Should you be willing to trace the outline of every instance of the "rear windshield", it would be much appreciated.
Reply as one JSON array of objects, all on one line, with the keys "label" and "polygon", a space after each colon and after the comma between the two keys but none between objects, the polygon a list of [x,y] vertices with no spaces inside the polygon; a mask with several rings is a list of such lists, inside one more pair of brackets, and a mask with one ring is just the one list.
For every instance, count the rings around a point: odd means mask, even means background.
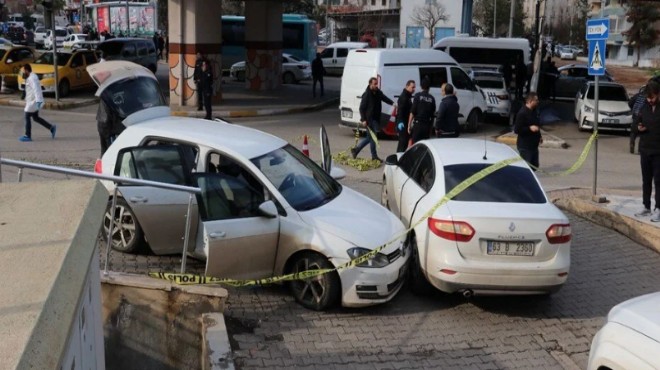
[{"label": "rear windshield", "polygon": [[481,87],[484,88],[501,89],[504,87],[504,83],[500,80],[486,79],[475,79],[476,84]]},{"label": "rear windshield", "polygon": [[109,42],[107,43],[103,43],[98,46],[98,50],[99,48],[103,52],[106,57],[108,56],[119,55],[121,52],[123,45],[123,43],[117,42]]},{"label": "rear windshield", "polygon": [[151,78],[145,77],[139,77],[137,78],[129,78],[114,83],[106,88],[101,95],[101,99],[105,101],[107,105],[117,113],[122,120],[131,114],[144,109],[159,106],[166,106],[165,100],[161,92],[157,81]]},{"label": "rear windshield", "polygon": [[[539,204],[546,203],[545,195],[535,178],[531,170],[527,168],[511,166],[507,166],[479,180],[453,198],[454,201],[477,202],[522,203],[534,203]],[[491,164],[459,164],[444,167],[445,177],[445,186],[448,192],[469,177]]]},{"label": "rear windshield", "polygon": [[[622,101],[627,102],[628,100],[627,93],[623,87],[615,86],[599,86],[599,100],[618,101]],[[595,90],[595,86],[591,86],[588,92],[587,97],[589,99],[594,99]]]}]

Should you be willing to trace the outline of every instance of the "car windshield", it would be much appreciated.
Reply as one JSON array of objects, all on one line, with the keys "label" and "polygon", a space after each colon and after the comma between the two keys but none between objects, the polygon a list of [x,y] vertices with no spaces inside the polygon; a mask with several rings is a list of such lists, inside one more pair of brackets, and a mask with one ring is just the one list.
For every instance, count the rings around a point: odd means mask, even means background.
[{"label": "car windshield", "polygon": [[123,119],[135,112],[149,108],[159,106],[166,106],[165,100],[161,92],[157,81],[148,77],[139,77],[137,78],[129,78],[113,83],[104,90],[101,96],[105,103]]},{"label": "car windshield", "polygon": [[[619,86],[599,86],[599,100],[615,101],[619,101],[628,102],[627,94],[624,88]],[[594,95],[595,91],[594,86],[591,86],[588,92],[587,97],[589,99],[595,99]]]},{"label": "car windshield", "polygon": [[287,55],[286,58],[288,58],[290,62],[301,62],[302,60],[293,55]]},{"label": "car windshield", "polygon": [[2,59],[6,53],[8,51],[4,49],[0,49],[0,59]]},{"label": "car windshield", "polygon": [[55,33],[56,37],[64,37],[68,36],[68,32],[65,30],[56,29]]},{"label": "car windshield", "polygon": [[477,85],[483,88],[500,89],[504,88],[504,85],[503,81],[494,79],[481,79],[479,78],[475,80],[475,81]]},{"label": "car windshield", "polygon": [[339,195],[342,189],[341,185],[325,172],[315,163],[291,145],[288,145],[251,160],[277,189],[290,205],[298,211],[312,210],[327,203]]},{"label": "car windshield", "polygon": [[[527,168],[514,166],[507,166],[483,178],[460,193],[451,200],[456,201],[475,202],[520,203],[534,203],[538,204],[547,203],[543,191],[536,180],[531,170]],[[490,165],[491,164],[460,164],[445,166],[445,185],[447,193],[469,177]]]},{"label": "car windshield", "polygon": [[[34,61],[33,64],[38,64],[53,65],[53,52],[46,52]],[[64,53],[58,52],[57,55],[57,62],[58,66],[65,66],[68,62],[72,55],[72,54],[68,53]]]}]

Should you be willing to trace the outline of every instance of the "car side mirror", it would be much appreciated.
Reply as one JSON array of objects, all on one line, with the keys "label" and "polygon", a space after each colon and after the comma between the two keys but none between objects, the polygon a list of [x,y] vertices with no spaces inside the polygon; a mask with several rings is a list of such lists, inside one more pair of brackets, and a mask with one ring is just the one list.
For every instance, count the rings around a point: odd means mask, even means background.
[{"label": "car side mirror", "polygon": [[343,169],[333,166],[332,166],[329,173],[332,178],[336,180],[340,180],[345,178],[346,177],[346,173]]},{"label": "car side mirror", "polygon": [[262,216],[268,218],[274,218],[278,216],[278,212],[277,207],[273,201],[272,200],[268,200],[259,205],[258,209],[258,213]]},{"label": "car side mirror", "polygon": [[388,156],[387,156],[385,160],[385,164],[388,165],[394,165],[394,166],[398,165],[398,159],[397,154],[392,154]]}]

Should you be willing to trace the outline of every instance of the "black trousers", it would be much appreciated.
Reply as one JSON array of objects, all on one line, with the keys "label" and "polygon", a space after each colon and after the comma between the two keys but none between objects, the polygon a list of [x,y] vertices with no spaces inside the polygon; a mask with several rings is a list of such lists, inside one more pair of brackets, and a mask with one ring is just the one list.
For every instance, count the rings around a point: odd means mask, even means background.
[{"label": "black trousers", "polygon": [[636,140],[639,134],[638,131],[637,126],[635,122],[637,122],[638,117],[637,115],[633,115],[633,124],[631,125],[630,136],[630,153],[634,153],[635,146]]},{"label": "black trousers", "polygon": [[201,85],[199,82],[195,82],[197,94],[197,106],[198,110],[201,110],[203,107],[203,94],[201,90]]},{"label": "black trousers", "polygon": [[531,165],[533,171],[537,171],[539,167],[539,151],[537,147],[536,149],[517,147],[518,151],[521,157],[527,162]]},{"label": "black trousers", "polygon": [[408,133],[406,125],[404,123],[404,128],[402,131],[398,132],[398,143],[396,151],[399,152],[405,152],[408,146],[408,143],[410,139],[410,134]]},{"label": "black trousers", "polygon": [[413,126],[412,131],[412,139],[414,144],[421,140],[430,139],[430,133],[432,126],[431,122],[427,123],[416,122]]},{"label": "black trousers", "polygon": [[203,96],[203,104],[206,112],[205,119],[211,120],[212,118],[212,94],[208,94],[204,93]]},{"label": "black trousers", "polygon": [[640,161],[642,176],[642,199],[644,207],[651,210],[651,196],[653,185],[655,185],[655,208],[660,208],[660,155],[648,155],[640,152]]},{"label": "black trousers", "polygon": [[320,85],[320,96],[323,97],[324,95],[324,85],[323,76],[319,76],[321,77],[313,77],[313,97],[316,97],[316,85],[318,81]]}]

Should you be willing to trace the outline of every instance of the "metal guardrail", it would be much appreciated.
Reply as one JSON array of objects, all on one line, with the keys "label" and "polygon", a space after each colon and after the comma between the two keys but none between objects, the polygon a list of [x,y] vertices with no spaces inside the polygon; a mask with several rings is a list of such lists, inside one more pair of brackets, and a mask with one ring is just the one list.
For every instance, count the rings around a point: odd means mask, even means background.
[{"label": "metal guardrail", "polygon": [[114,227],[114,211],[116,208],[116,203],[118,191],[118,183],[156,187],[158,188],[185,192],[189,193],[189,197],[186,218],[186,223],[181,268],[181,273],[185,273],[191,220],[192,202],[195,194],[201,194],[201,189],[196,187],[177,185],[147,180],[135,179],[117,176],[99,174],[94,172],[78,170],[67,168],[16,160],[2,158],[0,153],[0,183],[2,183],[2,164],[18,167],[18,177],[17,182],[22,182],[22,177],[23,169],[26,168],[75,176],[110,181],[115,185],[112,200],[112,207],[111,220],[108,231],[108,238],[106,250],[106,257],[104,269],[104,274],[108,274],[108,265],[110,250],[112,247],[112,235]]}]

